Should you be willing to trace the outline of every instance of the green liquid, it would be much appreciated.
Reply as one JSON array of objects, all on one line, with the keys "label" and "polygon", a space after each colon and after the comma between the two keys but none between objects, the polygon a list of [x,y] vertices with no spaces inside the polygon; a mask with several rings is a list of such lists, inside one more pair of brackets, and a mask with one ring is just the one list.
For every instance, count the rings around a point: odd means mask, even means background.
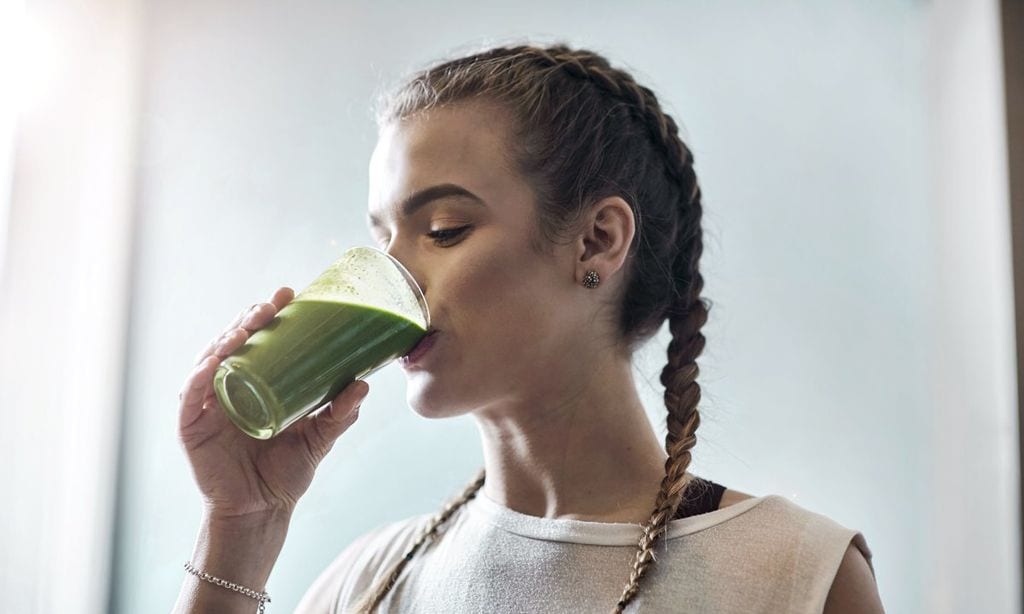
[{"label": "green liquid", "polygon": [[402,316],[370,306],[326,300],[295,299],[283,308],[269,325],[253,334],[246,343],[223,361],[215,376],[214,388],[222,407],[237,426],[253,437],[266,440],[332,399],[355,379],[363,378],[408,352],[427,333],[423,327]]}]

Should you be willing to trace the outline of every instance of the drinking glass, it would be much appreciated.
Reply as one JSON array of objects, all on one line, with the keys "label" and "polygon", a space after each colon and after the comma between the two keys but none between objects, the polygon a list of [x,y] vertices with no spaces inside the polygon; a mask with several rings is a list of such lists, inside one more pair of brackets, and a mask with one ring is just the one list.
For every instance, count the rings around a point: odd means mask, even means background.
[{"label": "drinking glass", "polygon": [[268,325],[252,334],[244,344],[222,361],[214,376],[214,390],[223,409],[236,426],[255,439],[269,439],[301,418],[330,401],[354,380],[364,378],[405,354],[425,335],[430,325],[429,309],[422,291],[408,270],[394,257],[376,248],[359,246],[349,249],[278,313]]}]

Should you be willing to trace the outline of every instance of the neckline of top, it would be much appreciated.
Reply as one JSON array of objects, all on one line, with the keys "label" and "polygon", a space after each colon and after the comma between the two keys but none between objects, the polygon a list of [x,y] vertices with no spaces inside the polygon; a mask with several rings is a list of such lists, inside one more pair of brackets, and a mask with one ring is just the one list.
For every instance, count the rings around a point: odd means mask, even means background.
[{"label": "neckline of top", "polygon": [[[574,519],[545,518],[526,514],[512,509],[492,499],[482,489],[464,506],[470,517],[476,515],[498,528],[525,537],[543,540],[595,545],[636,545],[643,526],[639,523],[603,522]],[[729,506],[700,514],[672,520],[668,523],[667,540],[695,533],[723,523],[739,516],[765,501],[779,495],[765,495],[742,500]]]}]

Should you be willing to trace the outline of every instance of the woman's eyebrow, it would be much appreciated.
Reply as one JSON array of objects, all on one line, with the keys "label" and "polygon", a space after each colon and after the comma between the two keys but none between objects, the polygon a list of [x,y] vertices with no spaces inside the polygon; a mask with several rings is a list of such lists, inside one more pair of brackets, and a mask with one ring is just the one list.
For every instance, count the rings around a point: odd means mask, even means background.
[{"label": "woman's eyebrow", "polygon": [[[486,207],[486,202],[462,186],[450,183],[446,183],[433,186],[416,192],[405,199],[399,207],[404,217],[409,217],[418,210],[431,202],[445,197],[458,196],[463,197],[476,204]],[[378,216],[371,213],[367,215],[367,224],[372,228],[381,226],[382,222]]]}]

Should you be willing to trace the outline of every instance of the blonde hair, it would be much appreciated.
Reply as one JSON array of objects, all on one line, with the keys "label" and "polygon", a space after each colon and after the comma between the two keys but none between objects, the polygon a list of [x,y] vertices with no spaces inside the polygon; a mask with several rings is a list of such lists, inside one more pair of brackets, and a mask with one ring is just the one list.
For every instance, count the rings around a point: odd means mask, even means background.
[{"label": "blonde hair", "polygon": [[[621,613],[640,591],[641,582],[655,561],[655,548],[681,504],[700,418],[697,361],[706,343],[701,331],[707,320],[711,302],[700,297],[704,282],[698,267],[703,248],[701,194],[693,166],[693,155],[679,136],[676,122],[662,110],[654,93],[595,52],[558,45],[546,47],[525,45],[493,48],[435,65],[414,75],[397,92],[383,98],[376,117],[380,126],[434,107],[478,98],[499,104],[512,115],[513,133],[508,144],[520,172],[528,179],[537,197],[538,249],[568,232],[586,209],[603,197],[617,194],[629,203],[637,222],[619,302],[620,341],[630,354],[657,332],[667,318],[672,336],[660,381],[664,385],[667,422],[665,474],[637,546],[636,554],[613,613]],[[384,578],[362,596],[354,612],[369,614],[383,600],[413,556],[437,536],[437,529],[478,492],[486,478],[482,469],[464,491],[447,503]]]}]

